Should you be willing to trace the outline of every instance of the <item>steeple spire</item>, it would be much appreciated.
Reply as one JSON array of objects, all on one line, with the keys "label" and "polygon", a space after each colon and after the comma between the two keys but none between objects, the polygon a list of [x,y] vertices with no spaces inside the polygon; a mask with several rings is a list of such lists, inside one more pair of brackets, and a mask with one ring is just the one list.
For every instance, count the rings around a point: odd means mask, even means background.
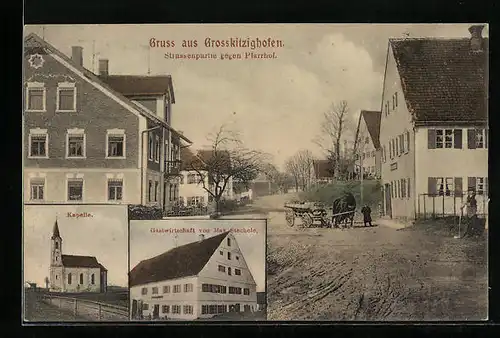
[{"label": "steeple spire", "polygon": [[57,218],[56,216],[56,220],[53,228],[53,232],[52,239],[59,238],[61,238],[58,225]]}]

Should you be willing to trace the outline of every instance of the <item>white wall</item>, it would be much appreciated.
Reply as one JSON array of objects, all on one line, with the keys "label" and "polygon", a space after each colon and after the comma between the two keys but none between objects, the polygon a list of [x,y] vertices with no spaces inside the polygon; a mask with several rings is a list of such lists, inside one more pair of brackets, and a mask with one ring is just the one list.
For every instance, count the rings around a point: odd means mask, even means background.
[{"label": "white wall", "polygon": [[[62,291],[69,292],[89,292],[87,291],[96,292],[100,292],[100,268],[71,268],[65,267],[63,270],[64,290]],[[70,272],[72,275],[72,283],[68,285],[68,275]],[[83,284],[80,284],[80,274],[83,273]],[[94,274],[94,284],[91,284],[91,274]]]},{"label": "white wall", "polygon": [[[428,149],[428,128],[421,127],[417,128],[415,133],[416,141],[416,191],[418,195],[428,193],[428,177],[462,177],[462,187],[465,192],[468,187],[468,177],[488,177],[488,148],[476,149],[467,149],[467,128],[450,125],[448,126],[439,128],[448,129],[462,129],[462,149],[448,148]],[[434,205],[431,197],[427,197],[419,196],[417,203],[417,213],[420,204],[420,213],[423,213],[425,203],[426,214],[432,213],[433,209],[438,214],[443,213],[443,197],[436,197],[434,200]],[[455,201],[455,210],[459,210],[461,202],[459,198],[445,197],[444,200],[444,209],[445,213],[449,213],[453,212],[453,205]],[[477,195],[476,197],[478,204],[478,213],[483,213],[483,196]]]},{"label": "white wall", "polygon": [[[393,55],[392,48],[389,49],[383,92],[380,138],[381,146],[385,148],[385,155],[386,161],[381,164],[382,171],[381,173],[383,186],[402,179],[410,180],[410,198],[391,198],[392,217],[397,218],[415,218],[414,168],[414,139],[412,118],[408,110],[402,89],[400,78]],[[389,141],[394,139],[406,131],[410,131],[409,149],[408,153],[390,159]],[[392,101],[393,93],[397,93],[397,105],[393,110]],[[385,114],[385,103],[389,100],[389,115]],[[384,200],[384,209],[385,207],[385,198]]]},{"label": "white wall", "polygon": [[[182,171],[180,179],[181,179],[181,184],[179,184],[179,197],[182,197],[184,201],[184,205],[187,205],[187,201],[189,197],[204,197],[204,205],[206,205],[208,201],[208,197],[209,195],[207,191],[203,187],[203,183],[194,183],[188,184],[187,177],[190,174],[196,174],[196,171]],[[208,178],[205,174],[205,186],[208,187]]]}]

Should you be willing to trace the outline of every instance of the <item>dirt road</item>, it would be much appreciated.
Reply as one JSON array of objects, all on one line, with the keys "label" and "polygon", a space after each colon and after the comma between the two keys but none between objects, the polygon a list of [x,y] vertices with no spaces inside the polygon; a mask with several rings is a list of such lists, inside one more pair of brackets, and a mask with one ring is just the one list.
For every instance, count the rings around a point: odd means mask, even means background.
[{"label": "dirt road", "polygon": [[[370,228],[357,227],[349,230],[290,227],[286,224],[283,211],[269,211],[268,220],[268,320],[481,320],[487,318],[487,248],[485,239],[468,239],[458,240],[448,235],[438,234],[433,230],[418,227],[398,230],[380,225]],[[270,210],[274,210],[285,200],[294,198],[290,196],[270,197],[257,202],[261,211],[268,205]]]}]

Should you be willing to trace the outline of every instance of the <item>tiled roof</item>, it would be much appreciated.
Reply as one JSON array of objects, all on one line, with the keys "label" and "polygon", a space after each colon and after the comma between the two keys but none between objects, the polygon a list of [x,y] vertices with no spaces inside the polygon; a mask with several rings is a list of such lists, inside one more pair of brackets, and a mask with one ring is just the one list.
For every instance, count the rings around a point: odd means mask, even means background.
[{"label": "tiled roof", "polygon": [[188,143],[192,142],[174,129],[163,120],[159,118],[146,109],[143,109],[139,106],[135,104],[120,92],[113,88],[103,81],[96,75],[82,66],[75,63],[72,59],[44,40],[34,33],[30,33],[24,38],[25,53],[32,53],[36,52],[42,54],[47,54],[47,50],[61,58],[83,73],[85,77],[93,81],[111,92],[131,108],[138,110],[141,115],[156,123],[160,124],[177,134]]},{"label": "tiled roof", "polygon": [[100,268],[106,270],[97,260],[96,257],[92,256],[88,256],[66,255],[62,255],[62,263],[64,267],[73,267],[96,268]]},{"label": "tiled roof", "polygon": [[357,133],[359,133],[360,123],[362,118],[364,120],[367,127],[368,132],[371,138],[373,144],[376,149],[380,149],[380,135],[381,115],[382,115],[380,111],[374,111],[362,110],[360,116],[358,124],[358,129]]},{"label": "tiled roof", "polygon": [[202,270],[219,246],[221,242],[225,239],[229,232],[226,232],[200,241],[194,242],[175,248],[155,257],[142,261],[131,270],[129,276],[129,287],[143,284],[197,275]]},{"label": "tiled roof", "polygon": [[448,122],[455,121],[460,122],[487,121],[487,68],[489,38],[483,38],[482,51],[474,51],[471,47],[469,38],[459,39],[393,39],[389,40],[401,79],[404,94],[409,111],[414,116],[415,122]]},{"label": "tiled roof", "polygon": [[99,78],[117,91],[125,95],[142,95],[163,94],[168,92],[172,85],[172,79],[170,75],[156,76],[125,75],[100,75]]},{"label": "tiled roof", "polygon": [[315,176],[316,179],[325,178],[329,178],[333,177],[332,169],[333,170],[330,160],[314,160],[313,163],[314,170]]}]

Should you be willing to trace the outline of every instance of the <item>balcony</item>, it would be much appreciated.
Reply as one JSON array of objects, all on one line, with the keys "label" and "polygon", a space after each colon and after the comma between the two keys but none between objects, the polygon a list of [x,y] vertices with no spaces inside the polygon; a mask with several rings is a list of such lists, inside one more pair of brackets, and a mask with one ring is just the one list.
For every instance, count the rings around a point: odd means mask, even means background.
[{"label": "balcony", "polygon": [[174,176],[178,176],[180,175],[181,161],[179,160],[174,160],[172,161],[165,161],[165,176],[168,177]]}]

